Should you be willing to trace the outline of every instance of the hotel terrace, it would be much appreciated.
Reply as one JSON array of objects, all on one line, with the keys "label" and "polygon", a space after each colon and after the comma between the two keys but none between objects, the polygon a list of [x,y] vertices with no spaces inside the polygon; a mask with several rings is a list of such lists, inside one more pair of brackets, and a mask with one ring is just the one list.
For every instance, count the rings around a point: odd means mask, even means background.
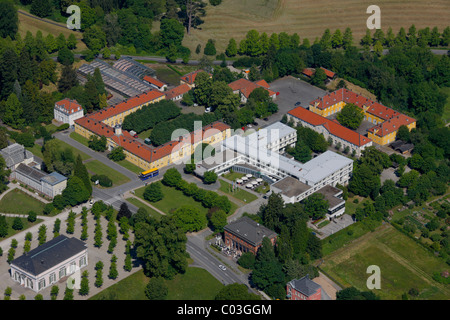
[{"label": "hotel terrace", "polygon": [[361,95],[355,93],[347,89],[343,88],[326,95],[311,102],[309,106],[309,110],[323,117],[327,117],[342,110],[342,109],[348,102],[356,105],[362,109],[364,114],[364,119],[376,125],[368,130],[368,137],[374,142],[380,145],[385,145],[395,141],[396,135],[399,127],[405,125],[410,130],[416,127],[416,120],[408,116],[398,112],[379,103],[371,100]]}]

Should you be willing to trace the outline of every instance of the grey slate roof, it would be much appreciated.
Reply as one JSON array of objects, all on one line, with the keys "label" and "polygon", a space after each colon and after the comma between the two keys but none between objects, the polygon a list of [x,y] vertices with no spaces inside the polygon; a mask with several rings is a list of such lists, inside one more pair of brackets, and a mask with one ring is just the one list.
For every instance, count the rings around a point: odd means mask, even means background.
[{"label": "grey slate roof", "polygon": [[264,237],[274,238],[277,234],[273,231],[263,226],[251,219],[247,217],[242,217],[224,227],[224,231],[225,230],[246,241],[254,246],[260,245]]},{"label": "grey slate roof", "polygon": [[14,143],[5,148],[1,150],[0,149],[0,154],[4,159],[8,168],[9,168],[19,163],[24,161],[26,159],[33,158],[33,154],[29,151],[24,148],[24,146],[17,143]]},{"label": "grey slate roof", "polygon": [[320,285],[311,280],[310,280],[308,275],[307,275],[302,278],[297,280],[298,279],[291,280],[289,283],[294,289],[308,297],[316,293],[319,288],[320,290],[321,286]]},{"label": "grey slate roof", "polygon": [[16,168],[16,172],[19,172],[25,176],[37,182],[38,183],[40,183],[40,180],[48,175],[48,174],[42,171],[35,168],[30,167],[22,163]]},{"label": "grey slate roof", "polygon": [[86,249],[86,244],[80,240],[75,238],[69,238],[64,235],[61,235],[57,237],[21,256],[12,261],[11,265],[19,268],[35,276],[40,274]]}]

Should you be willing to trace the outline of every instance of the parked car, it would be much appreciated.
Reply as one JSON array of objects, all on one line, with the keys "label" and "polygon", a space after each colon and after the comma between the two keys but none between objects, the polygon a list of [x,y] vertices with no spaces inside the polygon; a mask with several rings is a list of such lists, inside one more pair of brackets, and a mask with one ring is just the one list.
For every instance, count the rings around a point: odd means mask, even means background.
[{"label": "parked car", "polygon": [[268,121],[269,120],[266,116],[266,118],[264,118],[264,121]]},{"label": "parked car", "polygon": [[247,125],[248,128],[252,128],[252,125],[250,124]]},{"label": "parked car", "polygon": [[298,106],[302,103],[299,101],[295,103],[295,106]]},{"label": "parked car", "polygon": [[253,123],[254,126],[258,126],[258,124],[255,120]]},{"label": "parked car", "polygon": [[138,138],[138,134],[134,134],[133,136],[134,138]]}]

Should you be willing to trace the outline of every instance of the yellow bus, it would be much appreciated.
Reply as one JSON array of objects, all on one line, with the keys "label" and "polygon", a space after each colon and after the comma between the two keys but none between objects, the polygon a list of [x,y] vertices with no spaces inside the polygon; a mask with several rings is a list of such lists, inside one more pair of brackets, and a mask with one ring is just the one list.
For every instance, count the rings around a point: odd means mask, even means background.
[{"label": "yellow bus", "polygon": [[151,169],[140,173],[139,177],[142,181],[143,179],[143,181],[156,176],[159,174],[159,170],[156,168],[155,169]]}]

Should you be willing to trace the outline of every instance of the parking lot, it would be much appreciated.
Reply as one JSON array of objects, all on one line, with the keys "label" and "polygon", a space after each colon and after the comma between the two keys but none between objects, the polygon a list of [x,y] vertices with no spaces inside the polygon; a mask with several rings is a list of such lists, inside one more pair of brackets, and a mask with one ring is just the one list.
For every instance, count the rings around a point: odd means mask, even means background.
[{"label": "parking lot", "polygon": [[291,76],[287,76],[270,83],[270,88],[272,91],[279,92],[279,94],[274,101],[278,105],[279,111],[269,117],[269,121],[262,121],[265,126],[281,120],[284,114],[297,107],[294,105],[298,102],[300,102],[300,106],[307,108],[310,102],[320,97],[323,97],[327,92],[304,81]]}]

